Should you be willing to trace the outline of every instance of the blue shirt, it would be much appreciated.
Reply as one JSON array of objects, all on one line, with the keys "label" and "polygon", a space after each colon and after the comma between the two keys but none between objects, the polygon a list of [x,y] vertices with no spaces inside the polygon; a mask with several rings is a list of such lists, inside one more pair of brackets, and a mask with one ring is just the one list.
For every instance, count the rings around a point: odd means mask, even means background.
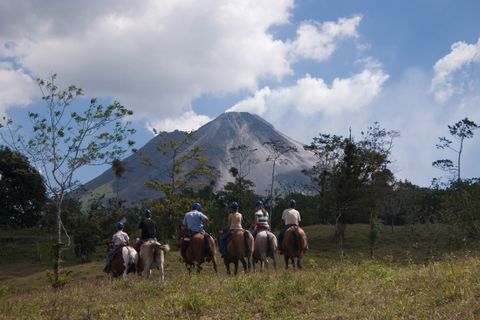
[{"label": "blue shirt", "polygon": [[192,231],[195,232],[200,232],[204,231],[204,226],[203,222],[209,218],[199,211],[195,210],[192,211],[188,212],[187,212],[183,220],[183,224],[186,225],[187,229]]}]

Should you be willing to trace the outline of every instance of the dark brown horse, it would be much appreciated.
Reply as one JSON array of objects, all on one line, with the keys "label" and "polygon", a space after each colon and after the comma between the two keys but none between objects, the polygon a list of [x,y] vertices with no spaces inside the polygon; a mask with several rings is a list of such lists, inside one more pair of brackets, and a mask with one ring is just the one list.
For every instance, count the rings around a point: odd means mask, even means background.
[{"label": "dark brown horse", "polygon": [[230,263],[234,263],[234,274],[236,275],[238,272],[238,262],[240,261],[242,264],[245,272],[249,272],[251,270],[252,262],[252,258],[254,247],[254,239],[252,235],[249,231],[245,230],[232,230],[231,235],[227,243],[226,248],[226,254],[224,257],[224,261],[226,268],[228,274],[231,274],[230,269]]},{"label": "dark brown horse", "polygon": [[291,226],[285,231],[285,235],[283,241],[282,248],[284,256],[286,269],[288,269],[289,259],[295,269],[295,258],[296,260],[296,264],[299,269],[303,268],[302,267],[302,259],[308,247],[306,235],[303,229],[298,226]]},{"label": "dark brown horse", "polygon": [[181,251],[181,255],[190,274],[194,266],[199,274],[202,269],[202,265],[205,261],[210,262],[211,260],[215,273],[217,273],[216,248],[216,241],[212,236],[206,233],[196,233],[189,237],[186,230],[182,224],[179,228],[177,243]]}]

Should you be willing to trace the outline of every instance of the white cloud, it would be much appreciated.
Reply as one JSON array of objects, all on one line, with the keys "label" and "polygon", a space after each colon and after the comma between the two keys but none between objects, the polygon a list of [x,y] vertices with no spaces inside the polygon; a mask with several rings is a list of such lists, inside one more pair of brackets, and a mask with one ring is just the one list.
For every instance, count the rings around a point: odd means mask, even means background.
[{"label": "white cloud", "polygon": [[306,115],[313,115],[321,112],[329,114],[333,114],[360,109],[369,105],[372,101],[381,91],[383,84],[389,77],[380,67],[378,63],[374,63],[369,61],[364,70],[348,78],[335,78],[331,85],[326,84],[324,80],[320,78],[314,78],[308,75],[298,80],[295,85],[287,87],[278,88],[273,90],[267,87],[257,92],[251,97],[239,102],[230,108],[228,111],[246,111],[263,115],[270,111],[281,112],[292,111],[299,112]]},{"label": "white cloud", "polygon": [[171,132],[169,131],[179,130],[189,132],[197,129],[212,120],[207,116],[202,115],[198,115],[191,111],[185,113],[178,117],[172,118],[167,118],[157,121],[147,122],[147,128],[151,131],[157,130],[158,132],[163,131]]},{"label": "white cloud", "polygon": [[[313,21],[301,23],[295,39],[283,41],[274,38],[271,30],[274,26],[288,24],[295,0],[234,1],[208,0],[200,2],[191,0],[176,0],[131,2],[126,0],[85,1],[81,3],[54,0],[43,3],[32,0],[4,0],[0,12],[0,61],[6,58],[14,60],[19,67],[17,76],[32,74],[36,77],[46,77],[57,72],[59,85],[75,84],[83,88],[87,95],[115,99],[133,110],[135,119],[157,122],[163,118],[180,119],[192,111],[191,102],[204,94],[222,96],[244,90],[256,92],[260,80],[280,81],[287,75],[293,74],[291,64],[302,58],[324,61],[332,55],[339,41],[358,37],[357,30],[362,17],[358,15],[320,23]],[[310,86],[322,87],[324,92],[354,85],[345,83],[345,79],[337,79],[330,89],[319,79],[299,79],[299,89]],[[309,106],[306,112],[314,112],[315,106]]]},{"label": "white cloud", "polygon": [[299,57],[313,59],[319,61],[324,61],[328,59],[336,49],[337,43],[341,40],[358,37],[357,29],[363,16],[357,15],[350,18],[341,18],[336,22],[330,21],[322,23],[310,22],[303,22],[297,30],[297,37],[291,44],[291,54],[295,57]]},{"label": "white cloud", "polygon": [[460,90],[458,81],[455,81],[455,76],[458,71],[474,63],[480,63],[480,37],[477,42],[478,43],[470,44],[462,41],[454,43],[451,47],[451,52],[437,61],[434,66],[434,74],[431,85],[434,96],[437,101],[442,103],[446,101]]},{"label": "white cloud", "polygon": [[11,65],[7,63],[0,63],[0,116],[3,116],[7,107],[12,106],[22,107],[28,105],[34,97],[38,96],[38,90],[34,81],[30,76],[26,75],[22,69],[13,69]]},{"label": "white cloud", "polygon": [[[294,0],[236,1],[209,0],[200,2],[191,0],[130,2],[126,1],[87,2],[78,5],[70,2],[56,1],[40,4],[32,0],[17,5],[17,1],[5,1],[0,12],[0,58],[14,57],[16,63],[36,76],[45,77],[58,72],[61,85],[76,84],[83,88],[88,95],[114,98],[133,109],[137,118],[154,119],[179,116],[191,110],[191,101],[203,94],[226,94],[243,89],[256,90],[259,79],[281,79],[291,72],[287,43],[275,39],[268,29],[276,25],[287,24]],[[6,42],[10,44],[9,49],[5,49]]]}]

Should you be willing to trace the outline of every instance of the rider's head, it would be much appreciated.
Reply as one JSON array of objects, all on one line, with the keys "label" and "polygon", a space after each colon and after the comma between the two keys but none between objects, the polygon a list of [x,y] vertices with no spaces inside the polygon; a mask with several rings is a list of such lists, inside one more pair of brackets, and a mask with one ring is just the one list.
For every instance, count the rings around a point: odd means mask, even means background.
[{"label": "rider's head", "polygon": [[292,198],[289,202],[290,209],[291,208],[295,208],[296,206],[296,201],[293,199]]},{"label": "rider's head", "polygon": [[124,226],[124,223],[120,222],[119,221],[116,225],[117,230],[123,230]]},{"label": "rider's head", "polygon": [[255,207],[260,208],[264,207],[263,206],[263,202],[260,200],[258,200],[257,202],[256,200]]},{"label": "rider's head", "polygon": [[144,216],[148,218],[150,218],[152,216],[152,212],[148,209],[145,209],[144,212]]},{"label": "rider's head", "polygon": [[229,207],[231,210],[235,212],[236,211],[239,209],[239,205],[238,203],[234,201],[234,202],[231,203]]},{"label": "rider's head", "polygon": [[202,208],[201,204],[199,203],[194,203],[192,207],[193,210],[198,210],[199,212]]}]

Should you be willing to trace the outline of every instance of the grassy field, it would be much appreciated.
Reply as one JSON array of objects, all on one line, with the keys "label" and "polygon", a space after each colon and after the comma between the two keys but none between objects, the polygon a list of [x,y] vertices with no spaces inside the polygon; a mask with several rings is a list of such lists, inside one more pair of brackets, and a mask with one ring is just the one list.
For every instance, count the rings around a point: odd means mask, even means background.
[{"label": "grassy field", "polygon": [[[304,271],[284,271],[282,262],[278,271],[228,277],[221,264],[219,274],[215,275],[208,263],[200,275],[189,275],[179,260],[177,251],[167,254],[166,283],[160,286],[156,272],[151,280],[142,280],[132,276],[127,282],[119,280],[110,285],[102,271],[101,255],[92,263],[75,265],[70,257],[66,267],[73,280],[63,289],[55,293],[49,288],[45,270],[49,262],[40,259],[41,249],[23,249],[35,260],[16,258],[0,264],[0,319],[167,319],[175,318],[192,319],[433,319],[480,319],[480,251],[477,243],[466,243],[450,240],[448,227],[438,225],[420,225],[414,227],[396,227],[393,232],[387,227],[381,232],[375,251],[375,259],[370,259],[368,244],[368,225],[353,225],[348,227],[344,250],[344,259],[340,258],[337,245],[330,241],[332,226],[312,226],[306,228],[311,250],[306,254]],[[18,239],[29,239],[29,231],[18,235]],[[32,234],[41,243],[42,234]],[[3,235],[15,241],[16,235]],[[25,246],[16,243],[17,248]]]}]

